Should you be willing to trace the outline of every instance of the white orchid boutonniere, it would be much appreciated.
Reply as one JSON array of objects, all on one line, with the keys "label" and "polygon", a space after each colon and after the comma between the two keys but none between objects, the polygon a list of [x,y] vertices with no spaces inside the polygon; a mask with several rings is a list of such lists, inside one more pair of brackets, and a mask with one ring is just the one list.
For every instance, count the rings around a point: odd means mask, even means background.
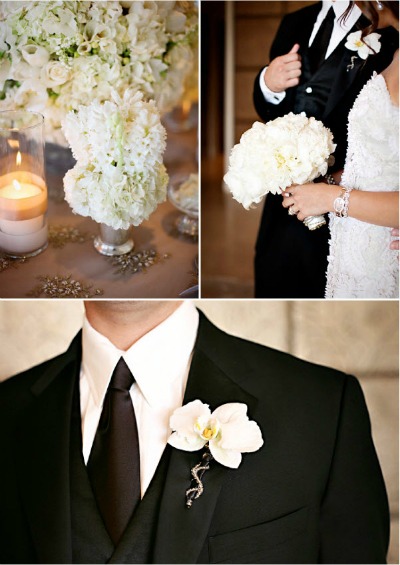
[{"label": "white orchid boutonniere", "polygon": [[376,33],[372,33],[362,38],[362,31],[357,31],[348,35],[345,47],[350,50],[358,53],[351,57],[351,64],[347,66],[347,71],[351,70],[354,66],[354,61],[357,57],[357,56],[364,60],[366,60],[370,54],[376,54],[380,51],[381,47],[380,38],[380,34]]},{"label": "white orchid boutonniere", "polygon": [[191,469],[192,485],[186,492],[186,505],[189,509],[192,504],[203,492],[204,488],[201,479],[213,459],[222,465],[232,468],[238,468],[242,459],[242,453],[258,451],[264,443],[259,426],[254,421],[250,421],[247,415],[247,405],[240,403],[228,403],[219,407],[211,413],[209,406],[199,400],[195,400],[182,407],[175,410],[170,419],[170,426],[173,432],[168,441],[171,446],[186,451],[195,451],[205,448],[201,462]]}]

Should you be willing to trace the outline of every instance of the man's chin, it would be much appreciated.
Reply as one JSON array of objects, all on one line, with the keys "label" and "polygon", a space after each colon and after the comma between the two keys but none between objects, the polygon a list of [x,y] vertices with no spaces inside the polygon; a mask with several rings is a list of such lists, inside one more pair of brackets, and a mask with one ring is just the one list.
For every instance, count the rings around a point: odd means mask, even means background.
[{"label": "man's chin", "polygon": [[[84,301],[85,307],[88,306],[98,311],[117,312],[134,312],[136,311],[155,310],[171,301],[155,300],[97,300],[95,301]],[[177,300],[176,302],[182,302]]]}]

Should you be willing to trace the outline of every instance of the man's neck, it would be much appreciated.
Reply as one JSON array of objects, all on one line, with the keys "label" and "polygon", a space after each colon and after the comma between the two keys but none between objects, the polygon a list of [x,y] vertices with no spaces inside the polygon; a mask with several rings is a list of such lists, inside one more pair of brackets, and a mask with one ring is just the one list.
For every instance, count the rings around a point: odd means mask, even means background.
[{"label": "man's neck", "polygon": [[86,315],[89,322],[92,327],[107,338],[119,349],[126,351],[138,340],[161,323],[173,313],[182,303],[182,301],[116,301],[108,300],[106,301],[85,301],[85,307]]}]

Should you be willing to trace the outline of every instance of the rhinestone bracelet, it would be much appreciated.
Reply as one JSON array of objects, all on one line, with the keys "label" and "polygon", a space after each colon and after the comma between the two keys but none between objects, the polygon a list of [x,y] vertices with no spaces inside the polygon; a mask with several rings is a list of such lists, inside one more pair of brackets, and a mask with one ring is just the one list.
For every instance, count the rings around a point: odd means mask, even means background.
[{"label": "rhinestone bracelet", "polygon": [[334,178],[331,174],[325,174],[324,177],[327,182],[328,185],[335,185],[337,184]]},{"label": "rhinestone bracelet", "polygon": [[342,213],[342,217],[347,218],[348,216],[349,199],[351,191],[354,190],[351,188],[346,188],[346,191],[343,198],[344,202],[344,207]]},{"label": "rhinestone bracelet", "polygon": [[333,205],[334,211],[337,217],[344,218],[348,217],[348,213],[349,199],[350,193],[352,190],[352,188],[341,188],[341,195],[337,197],[334,201]]}]

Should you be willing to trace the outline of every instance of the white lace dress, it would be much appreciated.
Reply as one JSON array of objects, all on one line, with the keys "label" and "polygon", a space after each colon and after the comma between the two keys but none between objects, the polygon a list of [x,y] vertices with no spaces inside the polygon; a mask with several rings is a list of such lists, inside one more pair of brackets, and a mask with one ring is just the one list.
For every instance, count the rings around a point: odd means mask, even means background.
[{"label": "white lace dress", "polygon": [[[357,98],[349,115],[348,124],[348,150],[341,185],[364,191],[399,191],[399,109],[392,102],[383,76],[374,73]],[[326,298],[398,298],[399,273],[398,252],[389,249],[391,241],[390,228],[373,225],[351,218],[337,218],[334,214],[330,214],[330,251],[328,259]]]}]

